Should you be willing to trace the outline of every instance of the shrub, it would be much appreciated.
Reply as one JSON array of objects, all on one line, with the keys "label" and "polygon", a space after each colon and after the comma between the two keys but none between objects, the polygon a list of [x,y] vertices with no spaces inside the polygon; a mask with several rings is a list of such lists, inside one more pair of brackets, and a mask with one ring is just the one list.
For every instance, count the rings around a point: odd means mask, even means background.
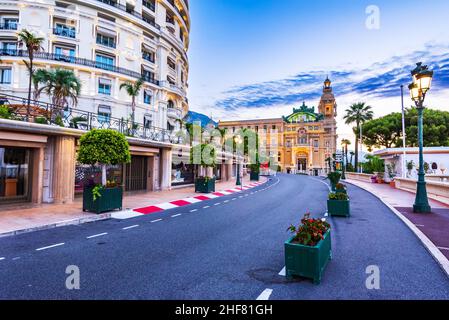
[{"label": "shrub", "polygon": [[0,108],[0,118],[7,119],[12,119],[12,113],[9,107],[5,106],[6,105],[1,105]]},{"label": "shrub", "polygon": [[94,129],[83,135],[80,139],[80,147],[78,155],[78,161],[83,164],[94,165],[100,165],[102,168],[102,184],[104,187],[107,183],[106,178],[106,165],[115,165],[125,163],[129,163],[131,159],[128,142],[123,134],[109,129]]},{"label": "shrub", "polygon": [[40,116],[38,118],[37,116],[34,120],[35,123],[40,124],[48,124],[48,122],[47,118]]},{"label": "shrub", "polygon": [[260,173],[260,164],[251,164],[250,167],[251,172],[258,173]]},{"label": "shrub", "polygon": [[347,200],[349,199],[347,194],[343,193],[329,193],[329,200]]},{"label": "shrub", "polygon": [[330,225],[323,219],[316,219],[310,218],[310,214],[305,214],[301,221],[301,225],[297,228],[293,225],[292,225],[286,230],[292,232],[295,236],[293,242],[308,246],[316,246],[320,241],[324,239],[325,233],[330,229]]},{"label": "shrub", "polygon": [[61,127],[65,127],[64,123],[61,116],[60,115],[56,116],[56,117],[54,121],[55,124]]},{"label": "shrub", "polygon": [[328,173],[327,177],[332,184],[334,185],[338,184],[341,178],[341,173],[339,172],[336,171]]}]

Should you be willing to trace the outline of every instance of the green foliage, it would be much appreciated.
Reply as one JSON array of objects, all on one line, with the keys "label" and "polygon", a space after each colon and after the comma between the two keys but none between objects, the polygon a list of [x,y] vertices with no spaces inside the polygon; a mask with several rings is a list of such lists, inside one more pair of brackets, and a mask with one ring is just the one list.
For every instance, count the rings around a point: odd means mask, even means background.
[{"label": "green foliage", "polygon": [[96,165],[94,164],[109,165],[115,165],[125,163],[129,163],[131,159],[128,142],[123,134],[120,133],[113,130],[105,129],[94,129],[83,135],[80,139],[80,147],[78,155],[78,161],[83,164]]},{"label": "green foliage", "polygon": [[396,175],[396,164],[394,163],[390,163],[386,165],[387,169],[387,172],[390,179],[393,179]]},{"label": "green foliage", "polygon": [[40,124],[48,124],[48,122],[47,118],[40,116],[38,118],[37,116],[34,120],[35,123]]},{"label": "green foliage", "polygon": [[409,171],[413,170],[414,166],[415,168],[415,164],[413,160],[409,160],[411,161],[407,161],[406,166],[408,171],[409,169]]},{"label": "green foliage", "polygon": [[260,173],[260,164],[251,164],[250,167],[251,172],[258,173]]},{"label": "green foliage", "polygon": [[61,116],[60,115],[56,116],[56,117],[54,121],[55,124],[61,127],[64,127],[65,126]]},{"label": "green foliage", "polygon": [[211,144],[201,144],[199,145],[193,146],[190,151],[190,161],[192,164],[196,164],[200,165],[204,167],[215,167],[216,163],[216,151],[215,147]]},{"label": "green foliage", "polygon": [[327,177],[331,183],[331,184],[336,185],[338,184],[341,178],[341,173],[336,171],[328,173]]},{"label": "green foliage", "polygon": [[98,198],[102,196],[101,193],[101,192],[104,188],[101,184],[97,184],[92,190],[93,199],[94,203]]},{"label": "green foliage", "polygon": [[78,129],[78,123],[81,122],[87,122],[87,118],[83,116],[76,116],[78,117],[73,117],[70,122],[70,126],[74,128]]},{"label": "green foliage", "polygon": [[430,166],[429,163],[425,162],[424,161],[424,165],[422,166],[424,166],[424,170],[426,173],[430,170]]},{"label": "green foliage", "polygon": [[334,200],[345,201],[349,199],[348,195],[345,193],[339,192],[335,192],[337,193],[329,193],[328,197],[330,201],[331,200]]},{"label": "green foliage", "polygon": [[[364,138],[364,142],[370,149],[375,148],[395,148],[402,147],[402,113],[392,113],[385,116],[366,122],[362,127]],[[425,109],[423,117],[424,143],[424,147],[449,146],[449,112],[430,109]],[[406,147],[418,147],[418,114],[416,108],[406,109],[405,115],[406,131]]]},{"label": "green foliage", "polygon": [[0,108],[0,118],[7,119],[12,119],[13,116],[10,108],[4,105],[1,105]]},{"label": "green foliage", "polygon": [[385,170],[385,165],[384,160],[380,159],[378,156],[368,155],[367,154],[366,158],[368,161],[363,164],[363,169],[364,173],[368,173],[371,174],[375,172],[384,172]]}]

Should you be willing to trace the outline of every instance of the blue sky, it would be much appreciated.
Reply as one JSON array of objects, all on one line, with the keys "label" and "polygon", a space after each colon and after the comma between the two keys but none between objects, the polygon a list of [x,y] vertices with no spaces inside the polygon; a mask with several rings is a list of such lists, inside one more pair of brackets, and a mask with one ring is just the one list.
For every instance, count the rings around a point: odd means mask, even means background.
[{"label": "blue sky", "polygon": [[[427,102],[430,107],[449,110],[449,1],[444,0],[372,1],[350,0],[342,1],[264,0],[190,0],[192,25],[189,55],[190,62],[189,97],[191,110],[211,115],[217,120],[277,117],[287,114],[305,99],[307,105],[317,106],[323,81],[328,73],[333,83],[339,111],[339,133],[341,138],[350,137],[350,128],[344,125],[341,119],[344,109],[353,102],[364,101],[373,107],[377,117],[400,109],[400,84],[407,85],[410,80],[409,73],[415,62],[422,60],[436,71],[435,82]],[[379,29],[370,29],[365,26],[368,15],[365,10],[371,5],[378,6],[380,15]],[[410,105],[407,95],[406,104]],[[428,20],[422,21],[424,15]]]}]

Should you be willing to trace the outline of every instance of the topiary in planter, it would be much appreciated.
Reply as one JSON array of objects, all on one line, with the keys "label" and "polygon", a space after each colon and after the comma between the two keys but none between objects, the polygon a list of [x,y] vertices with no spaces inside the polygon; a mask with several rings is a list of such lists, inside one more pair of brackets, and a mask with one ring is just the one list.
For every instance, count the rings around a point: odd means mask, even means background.
[{"label": "topiary in planter", "polygon": [[[83,197],[83,209],[98,213],[122,208],[122,187],[118,186],[108,187],[106,177],[106,167],[109,165],[116,165],[131,162],[131,156],[129,150],[129,145],[124,135],[116,131],[107,129],[94,129],[83,135],[80,139],[80,147],[77,159],[79,163],[90,165],[99,165],[102,169],[102,181],[101,185],[84,190],[92,193],[92,197],[88,196]],[[113,196],[120,197],[120,201],[110,201]],[[121,191],[113,190],[119,188]]]},{"label": "topiary in planter", "polygon": [[336,190],[336,186],[339,182],[341,178],[341,173],[337,171],[332,172],[328,173],[327,177],[329,180],[331,184],[332,191],[334,191]]},{"label": "topiary in planter", "polygon": [[200,165],[201,168],[206,169],[206,175],[198,177],[195,181],[195,188],[196,192],[208,193],[215,191],[215,178],[208,175],[207,168],[214,168],[216,164],[216,151],[215,147],[211,144],[202,144],[191,147],[190,159],[192,164]]}]

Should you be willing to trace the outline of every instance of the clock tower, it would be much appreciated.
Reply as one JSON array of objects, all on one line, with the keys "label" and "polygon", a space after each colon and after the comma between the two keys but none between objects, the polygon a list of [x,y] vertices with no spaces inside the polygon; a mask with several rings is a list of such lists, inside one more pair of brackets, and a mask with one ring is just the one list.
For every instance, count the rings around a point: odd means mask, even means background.
[{"label": "clock tower", "polygon": [[323,124],[325,132],[324,138],[325,146],[324,144],[326,158],[331,157],[336,152],[337,148],[337,124],[336,120],[337,112],[337,106],[335,98],[331,84],[333,83],[328,79],[328,76],[324,82],[323,91],[319,104],[318,110],[324,117],[324,124]]}]

